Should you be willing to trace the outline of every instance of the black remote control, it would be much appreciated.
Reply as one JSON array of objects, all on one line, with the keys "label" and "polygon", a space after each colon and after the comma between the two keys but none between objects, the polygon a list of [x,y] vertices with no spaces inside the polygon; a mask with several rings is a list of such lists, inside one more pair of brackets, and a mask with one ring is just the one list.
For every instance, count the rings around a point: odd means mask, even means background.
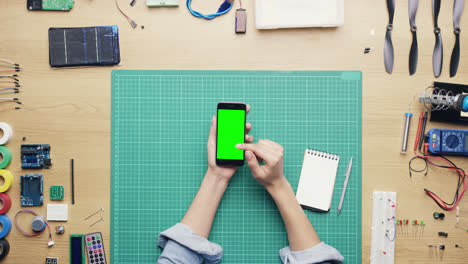
[{"label": "black remote control", "polygon": [[107,262],[104,249],[103,240],[102,234],[99,232],[95,232],[97,233],[93,233],[85,235],[85,246],[88,258],[88,263],[93,264],[107,264]]}]

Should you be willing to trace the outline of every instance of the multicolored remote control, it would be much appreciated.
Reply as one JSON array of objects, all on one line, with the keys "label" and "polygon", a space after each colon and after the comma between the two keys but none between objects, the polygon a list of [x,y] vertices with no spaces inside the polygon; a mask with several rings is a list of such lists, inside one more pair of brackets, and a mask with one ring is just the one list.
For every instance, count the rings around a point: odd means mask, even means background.
[{"label": "multicolored remote control", "polygon": [[99,232],[95,232],[97,233],[93,233],[85,235],[85,246],[88,258],[88,263],[93,264],[107,264],[104,248],[102,234]]}]

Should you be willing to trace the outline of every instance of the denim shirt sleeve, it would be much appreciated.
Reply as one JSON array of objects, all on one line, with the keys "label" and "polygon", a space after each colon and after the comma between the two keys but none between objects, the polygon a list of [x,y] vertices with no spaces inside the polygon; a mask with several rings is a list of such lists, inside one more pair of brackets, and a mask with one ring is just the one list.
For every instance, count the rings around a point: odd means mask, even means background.
[{"label": "denim shirt sleeve", "polygon": [[191,228],[181,223],[179,223],[174,226],[160,233],[158,240],[158,246],[164,249],[157,262],[158,264],[175,263],[191,263],[195,264],[200,263],[214,264],[220,262],[223,254],[223,250],[221,246],[195,234],[191,229]]},{"label": "denim shirt sleeve", "polygon": [[344,257],[334,248],[328,245],[321,241],[319,244],[311,248],[301,251],[291,251],[289,246],[284,248],[279,251],[279,253],[281,260],[284,264],[303,264],[310,263],[331,264],[340,263],[344,261]]}]

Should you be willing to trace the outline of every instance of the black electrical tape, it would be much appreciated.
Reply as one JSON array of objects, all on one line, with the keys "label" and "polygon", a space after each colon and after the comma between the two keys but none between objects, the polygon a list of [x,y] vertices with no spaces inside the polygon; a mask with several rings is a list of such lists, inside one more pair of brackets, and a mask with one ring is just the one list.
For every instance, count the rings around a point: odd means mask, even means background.
[{"label": "black electrical tape", "polygon": [[2,260],[8,255],[10,248],[10,246],[7,240],[5,239],[0,239],[0,260]]}]

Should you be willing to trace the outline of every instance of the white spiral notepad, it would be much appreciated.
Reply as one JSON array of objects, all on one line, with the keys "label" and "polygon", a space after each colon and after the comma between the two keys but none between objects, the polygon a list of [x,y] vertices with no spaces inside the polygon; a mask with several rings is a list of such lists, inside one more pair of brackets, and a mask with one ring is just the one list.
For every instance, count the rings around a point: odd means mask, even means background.
[{"label": "white spiral notepad", "polygon": [[306,149],[304,156],[302,168],[296,195],[297,200],[302,207],[309,210],[327,212],[330,210],[335,182],[337,170],[339,162],[339,156],[337,155],[327,153],[309,149]]}]

